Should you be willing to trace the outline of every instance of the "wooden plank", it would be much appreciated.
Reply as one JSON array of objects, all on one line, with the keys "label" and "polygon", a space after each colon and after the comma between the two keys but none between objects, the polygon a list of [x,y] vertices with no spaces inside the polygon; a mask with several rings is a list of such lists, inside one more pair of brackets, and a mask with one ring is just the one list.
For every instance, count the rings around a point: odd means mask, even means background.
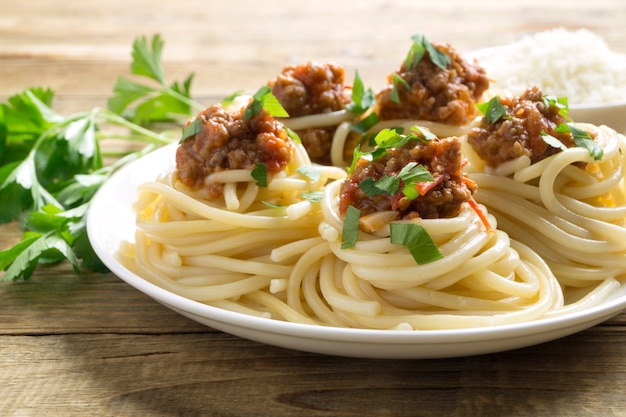
[{"label": "wooden plank", "polygon": [[151,336],[118,334],[38,336],[0,336],[0,384],[3,388],[0,410],[12,410],[15,415],[55,416],[102,415],[174,415],[251,416],[259,414],[277,416],[311,415],[316,416],[393,415],[397,416],[484,415],[505,415],[513,411],[515,416],[621,415],[626,402],[622,394],[626,388],[620,345],[626,344],[626,333],[600,328],[541,346],[491,355],[441,360],[388,361],[327,357],[264,346],[220,333]]}]

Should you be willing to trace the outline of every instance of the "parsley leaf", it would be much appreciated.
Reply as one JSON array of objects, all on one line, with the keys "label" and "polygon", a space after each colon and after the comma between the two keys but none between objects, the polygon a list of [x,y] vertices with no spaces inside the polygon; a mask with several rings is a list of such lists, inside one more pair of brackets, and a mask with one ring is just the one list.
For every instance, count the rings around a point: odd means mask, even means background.
[{"label": "parsley leaf", "polygon": [[184,128],[183,128],[182,132],[182,136],[180,140],[179,139],[179,143],[182,143],[187,139],[196,135],[201,132],[202,128],[202,124],[201,119],[196,118]]},{"label": "parsley leaf", "polygon": [[260,112],[264,108],[271,116],[278,117],[289,117],[287,112],[272,92],[269,86],[264,85],[254,94],[252,100],[245,110],[244,115],[244,120],[248,120]]},{"label": "parsley leaf", "polygon": [[481,103],[477,104],[479,110],[485,117],[489,124],[493,124],[497,123],[501,118],[506,117],[507,113],[506,108],[502,104],[500,100],[499,96],[493,96],[489,101],[485,103]]},{"label": "parsley leaf", "polygon": [[[94,271],[106,271],[105,267],[94,252],[86,233],[86,216],[91,199],[103,183],[120,167],[162,145],[172,143],[171,132],[165,131],[157,133],[129,120],[117,112],[98,108],[66,116],[56,113],[52,107],[54,94],[52,90],[37,87],[25,90],[0,103],[0,224],[18,220],[23,231],[22,239],[13,247],[0,251],[0,269],[5,271],[3,280],[28,279],[39,265],[68,260],[79,274],[79,265]],[[164,88],[144,87],[124,79],[119,82],[126,97],[117,94],[111,99],[126,106],[149,91],[158,91],[172,96],[158,102],[156,107],[138,105],[135,112],[145,111],[149,120],[160,120],[164,114],[180,104],[170,92],[187,93],[191,83]],[[157,36],[149,46],[144,38],[134,44],[132,71],[160,84],[165,82],[159,58],[163,46]],[[102,138],[114,138],[118,140],[143,143],[143,148],[120,155],[119,153],[105,154],[99,146]],[[104,166],[105,156],[111,156],[117,159],[114,163]]]},{"label": "parsley leaf", "polygon": [[406,246],[412,256],[418,264],[426,264],[444,258],[437,246],[423,226],[411,223],[390,223],[390,237],[391,243],[398,244]]},{"label": "parsley leaf", "polygon": [[569,115],[569,110],[568,99],[565,97],[559,97],[548,95],[542,97],[544,104],[548,107],[555,107],[559,109],[559,114],[563,116],[566,120],[571,121],[571,117]]},{"label": "parsley leaf", "polygon": [[252,170],[251,173],[252,178],[256,181],[256,184],[260,187],[267,187],[268,183],[268,178],[267,165],[263,163],[257,163]]},{"label": "parsley leaf", "polygon": [[314,182],[318,181],[321,177],[322,176],[322,172],[318,169],[316,168],[312,165],[304,165],[296,169],[297,172],[313,181]]},{"label": "parsley leaf", "polygon": [[577,127],[572,123],[563,123],[558,125],[554,130],[560,133],[570,132],[577,147],[588,149],[590,155],[596,160],[601,160],[604,154],[603,148],[597,143],[593,139],[587,131]]},{"label": "parsley leaf", "polygon": [[440,51],[433,45],[432,45],[424,35],[418,32],[410,36],[413,43],[405,60],[405,69],[409,71],[414,69],[421,60],[426,52],[428,52],[431,62],[441,69],[445,69],[450,65],[451,61],[450,57],[446,54]]},{"label": "parsley leaf", "polygon": [[393,84],[391,95],[391,100],[396,103],[400,105],[400,99],[398,89],[398,84],[402,85],[402,86],[408,90],[412,89],[408,82],[401,77],[397,74],[393,74],[392,77],[392,86]]},{"label": "parsley leaf", "polygon": [[321,190],[311,190],[313,191],[304,192],[300,194],[301,197],[312,203],[318,203],[322,201],[324,192]]},{"label": "parsley leaf", "polygon": [[235,100],[236,99],[243,94],[243,90],[238,90],[223,98],[220,103],[222,106],[226,107],[232,104]]},{"label": "parsley leaf", "polygon": [[418,197],[419,193],[416,188],[416,184],[426,182],[433,182],[434,178],[426,168],[413,161],[403,167],[397,175],[385,175],[375,182],[370,176],[359,183],[359,188],[368,196],[373,196],[385,193],[391,195],[395,195],[398,191],[401,183],[403,187],[401,192],[408,198],[412,200]]},{"label": "parsley leaf", "polygon": [[345,106],[347,110],[356,115],[359,115],[363,113],[373,105],[376,103],[375,94],[371,88],[365,89],[364,85],[357,70],[355,73],[355,77],[353,83],[351,98],[352,102]]},{"label": "parsley leaf", "polygon": [[562,151],[568,150],[567,146],[558,139],[542,130],[541,135],[541,136],[544,141],[545,142],[552,147],[559,149]]},{"label": "parsley leaf", "polygon": [[351,205],[347,209],[344,217],[342,231],[342,236],[341,249],[347,249],[353,247],[356,243],[358,239],[359,233],[359,228],[360,210]]},{"label": "parsley leaf", "polygon": [[[161,61],[164,42],[157,33],[149,42],[145,35],[134,40],[132,51],[131,74],[147,78],[153,85],[140,84],[125,77],[118,77],[113,89],[114,95],[108,101],[108,109],[127,118],[135,123],[144,125],[156,122],[175,122],[179,117],[188,118],[196,111],[205,108],[199,104],[193,101],[190,94],[191,85],[194,75],[190,74],[182,83],[175,82],[168,86]],[[136,103],[135,108],[130,107],[132,103]]]},{"label": "parsley leaf", "polygon": [[380,121],[378,114],[372,112],[364,118],[360,120],[356,123],[351,126],[351,130],[362,135],[374,126]]}]

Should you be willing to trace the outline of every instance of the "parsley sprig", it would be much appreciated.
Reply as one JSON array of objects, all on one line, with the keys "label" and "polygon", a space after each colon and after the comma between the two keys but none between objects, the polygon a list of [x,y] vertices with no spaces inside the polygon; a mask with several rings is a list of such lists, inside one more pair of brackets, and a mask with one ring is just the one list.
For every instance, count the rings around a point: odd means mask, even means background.
[{"label": "parsley sprig", "polygon": [[[155,35],[149,48],[146,38],[140,38],[133,46],[132,73],[157,79],[163,88],[141,89],[139,84],[125,80],[116,82],[113,99],[109,103],[109,109],[96,108],[66,116],[53,111],[54,91],[43,88],[29,88],[0,103],[0,224],[19,220],[23,231],[22,239],[12,247],[0,251],[0,270],[6,271],[1,279],[6,281],[30,278],[39,265],[68,260],[78,274],[82,270],[107,271],[90,246],[86,231],[86,216],[91,199],[103,183],[122,166],[162,145],[171,143],[175,133],[171,131],[158,132],[138,124],[165,120],[164,115],[182,114],[182,110],[188,111],[193,104],[187,100],[191,77],[181,86],[166,87],[160,59],[162,44],[159,37]],[[107,154],[100,147],[103,138],[143,143],[141,150],[120,154]],[[115,156],[116,162],[105,166],[106,156]],[[134,100],[141,101],[133,111],[126,111]]]},{"label": "parsley sprig", "polygon": [[[416,263],[420,265],[436,261],[443,258],[443,255],[434,241],[426,229],[422,226],[414,223],[396,222],[390,223],[390,243],[402,245],[406,247]],[[347,209],[343,222],[342,233],[341,249],[349,249],[355,246],[359,237],[359,222],[361,214],[360,210],[351,205]]]},{"label": "parsley sprig", "polygon": [[359,145],[355,148],[351,165],[347,170],[349,174],[353,172],[357,162],[361,159],[372,161],[378,159],[386,154],[388,149],[402,146],[412,140],[424,142],[427,142],[436,138],[434,134],[428,130],[417,126],[413,126],[408,134],[403,134],[401,129],[386,128],[381,130],[374,136],[373,140],[375,147],[372,151],[361,151],[361,146]]},{"label": "parsley sprig", "polygon": [[[562,123],[556,126],[555,131],[559,133],[570,133],[577,147],[587,149],[590,155],[595,160],[601,160],[604,154],[604,150],[598,143],[594,141],[589,132],[577,127],[572,123]],[[562,150],[566,150],[567,148],[564,144],[557,139],[543,131],[542,130],[541,134],[544,141],[551,146],[555,147]]]},{"label": "parsley sprig", "polygon": [[347,110],[356,115],[362,114],[375,104],[376,101],[374,91],[370,88],[365,88],[359,72],[355,70],[355,75],[352,88],[351,101],[346,107]]},{"label": "parsley sprig", "polygon": [[108,107],[111,111],[124,116],[135,123],[143,125],[158,122],[168,122],[184,120],[205,107],[192,100],[190,93],[191,85],[194,76],[193,72],[181,82],[175,81],[169,85],[166,79],[161,58],[164,42],[158,34],[149,41],[145,36],[137,38],[133,44],[132,53],[131,74],[142,77],[150,84],[139,83],[126,77],[118,77],[113,89],[114,95],[108,101]]},{"label": "parsley sprig", "polygon": [[413,42],[405,59],[404,64],[406,70],[411,71],[419,64],[426,52],[427,52],[432,63],[441,69],[445,69],[450,65],[451,61],[450,57],[436,48],[422,33],[417,32],[410,37]]}]

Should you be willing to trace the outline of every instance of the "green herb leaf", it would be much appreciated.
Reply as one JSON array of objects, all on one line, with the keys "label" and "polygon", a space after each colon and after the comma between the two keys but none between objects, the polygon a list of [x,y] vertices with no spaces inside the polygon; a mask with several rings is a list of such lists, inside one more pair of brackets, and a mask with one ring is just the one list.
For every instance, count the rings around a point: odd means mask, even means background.
[{"label": "green herb leaf", "polygon": [[161,54],[163,49],[164,43],[159,34],[153,36],[151,45],[145,36],[135,39],[133,46],[132,56],[133,60],[131,68],[133,74],[142,75],[153,79],[161,84],[165,84],[165,78],[161,60]]},{"label": "green herb leaf", "polygon": [[603,148],[597,143],[593,139],[587,131],[577,127],[572,123],[563,123],[558,125],[554,130],[560,133],[570,132],[577,147],[588,149],[590,155],[596,160],[601,160],[604,154]]},{"label": "green herb leaf", "polygon": [[380,121],[379,117],[376,113],[372,112],[364,118],[359,121],[351,126],[351,130],[362,135],[376,125]]},{"label": "green herb leaf", "polygon": [[403,146],[411,140],[417,138],[417,135],[411,134],[405,135],[401,133],[394,129],[382,129],[374,138],[377,145],[382,148],[395,148]]},{"label": "green herb leaf", "polygon": [[382,176],[379,180],[375,181],[370,177],[363,179],[359,184],[359,188],[364,192],[366,196],[372,197],[381,194],[385,194],[394,195],[397,191],[399,187],[399,179],[394,176]]},{"label": "green herb leaf", "polygon": [[184,142],[187,139],[196,135],[201,132],[202,128],[202,123],[201,119],[194,119],[187,127],[183,128],[182,132],[182,136],[178,143],[180,143]]},{"label": "green herb leaf", "polygon": [[400,105],[400,98],[398,90],[398,85],[402,85],[405,89],[409,90],[412,88],[411,87],[408,82],[401,77],[397,74],[393,74],[392,77],[392,83],[391,100],[396,103]]},{"label": "green herb leaf", "polygon": [[223,99],[220,103],[222,106],[227,107],[232,104],[235,100],[237,98],[242,95],[243,91],[244,90],[239,90],[232,93]]},{"label": "green herb leaf", "polygon": [[[93,195],[116,169],[162,145],[171,143],[169,132],[157,133],[129,121],[116,112],[96,108],[89,111],[66,116],[56,113],[51,107],[54,94],[51,89],[31,88],[13,96],[0,104],[0,222],[4,223],[19,219],[23,232],[22,240],[12,247],[0,252],[0,269],[5,271],[4,280],[28,279],[39,265],[68,260],[78,274],[78,262],[93,271],[107,271],[95,253],[88,239],[85,226],[88,206]],[[110,101],[120,112],[136,99],[146,100],[134,109],[137,114],[144,112],[148,120],[160,119],[166,110],[180,109],[183,101],[171,102],[175,96],[188,96],[191,82],[190,76],[183,83],[161,88],[145,87],[125,79],[117,82],[118,94]],[[158,83],[163,81],[161,65],[155,61],[160,58],[162,43],[158,37],[151,46],[135,44],[133,71],[134,75],[142,75]],[[140,150],[123,154],[109,155],[118,158],[113,164],[105,167],[100,141],[103,136],[131,142],[135,141],[145,144]],[[170,95],[161,101],[158,95]]]},{"label": "green herb leaf", "polygon": [[293,130],[287,127],[284,127],[286,131],[289,138],[293,141],[298,144],[302,144],[302,141],[298,134]]},{"label": "green herb leaf", "polygon": [[356,115],[359,115],[363,113],[375,103],[375,94],[371,88],[365,89],[364,85],[357,69],[355,76],[352,89],[351,102],[346,107],[347,110]]},{"label": "green herb leaf", "polygon": [[287,207],[284,205],[277,204],[267,201],[262,201],[262,203],[271,208],[279,209],[283,209]]},{"label": "green herb leaf", "polygon": [[260,187],[267,187],[268,183],[268,178],[267,165],[263,163],[256,163],[251,173],[252,178],[256,181],[256,184]]},{"label": "green herb leaf", "polygon": [[391,243],[398,244],[406,246],[412,256],[418,264],[426,264],[443,258],[442,254],[437,246],[423,226],[412,223],[390,223],[390,239]]},{"label": "green herb leaf", "polygon": [[410,71],[416,67],[423,57],[425,52],[428,52],[431,62],[441,69],[446,69],[451,63],[450,57],[446,54],[440,51],[433,45],[432,45],[424,35],[420,33],[416,33],[411,36],[413,43],[405,60],[405,68]]},{"label": "green herb leaf", "polygon": [[493,96],[488,102],[484,103],[479,103],[477,106],[479,110],[484,115],[486,120],[491,124],[494,124],[507,115],[507,110],[502,104],[500,100],[499,96]]},{"label": "green herb leaf", "polygon": [[568,99],[565,97],[559,97],[549,95],[541,97],[544,103],[547,107],[555,107],[559,109],[559,114],[563,116],[566,120],[571,121],[569,114],[569,108]]},{"label": "green herb leaf", "polygon": [[550,146],[561,150],[564,151],[568,149],[566,145],[564,144],[558,139],[542,130],[541,135],[542,139]]},{"label": "green herb leaf", "polygon": [[303,165],[296,169],[297,172],[313,181],[314,182],[318,181],[321,177],[322,176],[322,172],[317,168],[312,165]]},{"label": "green herb leaf", "polygon": [[358,239],[359,233],[359,228],[360,210],[350,205],[347,209],[343,220],[342,235],[341,249],[347,249],[353,247],[356,243]]},{"label": "green herb leaf", "polygon": [[289,117],[288,113],[273,94],[270,88],[266,85],[264,85],[253,95],[253,99],[246,108],[244,114],[244,119],[248,120],[260,112],[264,108],[272,117]]},{"label": "green herb leaf", "polygon": [[[193,74],[189,75],[182,83],[177,82],[167,85],[161,59],[164,43],[159,35],[155,35],[150,42],[145,36],[137,38],[133,44],[131,68],[131,74],[145,77],[156,86],[141,84],[123,77],[118,78],[113,88],[114,96],[108,100],[108,109],[117,114],[122,115],[135,123],[143,125],[159,122],[178,122],[179,117],[186,119],[191,116],[194,110],[200,110],[205,107],[194,102],[191,98],[190,92]],[[129,107],[136,102],[135,108]]]},{"label": "green herb leaf", "polygon": [[407,71],[413,70],[419,63],[423,57],[426,51],[421,41],[417,42],[414,41],[411,46],[407,55],[404,62],[404,66]]},{"label": "green herb leaf", "polygon": [[318,203],[322,202],[324,192],[321,190],[311,190],[313,191],[304,192],[300,194],[301,197],[312,203]]}]

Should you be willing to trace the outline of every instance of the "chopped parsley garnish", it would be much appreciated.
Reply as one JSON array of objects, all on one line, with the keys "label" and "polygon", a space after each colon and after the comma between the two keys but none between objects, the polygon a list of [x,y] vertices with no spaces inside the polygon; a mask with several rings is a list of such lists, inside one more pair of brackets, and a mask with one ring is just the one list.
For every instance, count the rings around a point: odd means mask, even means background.
[{"label": "chopped parsley garnish", "polygon": [[200,119],[195,119],[185,128],[183,128],[182,135],[182,136],[179,142],[180,143],[184,142],[188,138],[192,137],[201,132],[202,128],[202,124]]},{"label": "chopped parsley garnish", "polygon": [[341,249],[347,249],[353,247],[356,243],[358,239],[359,233],[359,228],[360,210],[351,205],[347,209],[343,221],[342,236]]},{"label": "chopped parsley garnish", "polygon": [[313,191],[304,192],[300,194],[301,197],[308,201],[312,203],[318,203],[322,201],[324,192],[321,190],[311,190]]},{"label": "chopped parsley garnish", "polygon": [[357,69],[355,76],[352,89],[351,102],[346,107],[347,110],[356,115],[359,115],[363,113],[375,103],[375,94],[371,88],[365,89],[364,85]]},{"label": "chopped parsley garnish", "polygon": [[393,74],[392,77],[392,83],[391,100],[396,103],[399,104],[401,100],[399,95],[398,88],[398,84],[402,85],[402,86],[408,90],[412,89],[411,88],[410,84],[405,80],[397,74]]},{"label": "chopped parsley garnish", "polygon": [[289,117],[288,113],[273,94],[269,86],[264,85],[254,94],[252,100],[245,110],[244,115],[244,120],[248,120],[260,112],[264,109],[272,116],[277,117]]},{"label": "chopped parsley garnish", "polygon": [[222,106],[226,107],[233,103],[236,98],[242,95],[243,91],[242,90],[238,90],[225,97],[220,103]]},{"label": "chopped parsley garnish", "polygon": [[263,163],[257,163],[252,170],[251,173],[252,178],[256,181],[256,185],[260,187],[267,187],[268,183],[268,178],[267,165]]},{"label": "chopped parsley garnish", "polygon": [[488,123],[493,124],[497,123],[500,119],[506,116],[507,112],[506,108],[502,104],[500,100],[499,96],[493,96],[489,101],[485,103],[481,103],[477,104],[479,110],[485,117]]},{"label": "chopped parsley garnish", "polygon": [[363,134],[376,125],[380,121],[379,117],[376,113],[372,112],[367,116],[351,126],[351,130],[359,134]]},{"label": "chopped parsley garnish", "polygon": [[560,151],[565,151],[568,149],[566,145],[558,139],[544,131],[541,131],[541,136],[545,143],[546,143],[550,146],[562,150]]},{"label": "chopped parsley garnish", "polygon": [[286,131],[289,138],[293,141],[298,144],[302,144],[302,141],[298,134],[293,130],[285,126],[284,128]]},{"label": "chopped parsley garnish", "polygon": [[404,66],[407,71],[413,70],[420,62],[426,52],[428,52],[431,61],[438,67],[442,69],[446,69],[450,65],[451,61],[450,57],[446,54],[438,50],[435,46],[431,44],[423,34],[419,33],[415,33],[411,38],[413,42],[405,59]]},{"label": "chopped parsley garnish", "polygon": [[418,197],[419,193],[416,188],[416,184],[426,182],[433,182],[434,179],[428,170],[415,162],[408,162],[397,175],[386,175],[375,181],[371,178],[366,178],[358,185],[367,196],[373,196],[384,193],[391,195],[395,195],[402,184],[402,193],[408,198],[412,200]]},{"label": "chopped parsley garnish", "polygon": [[595,142],[588,132],[575,126],[573,123],[560,123],[555,129],[555,131],[561,133],[570,132],[577,147],[588,149],[590,155],[596,160],[601,160],[604,154],[601,146]]},{"label": "chopped parsley garnish", "polygon": [[569,114],[569,110],[568,99],[565,97],[557,97],[548,95],[542,97],[544,104],[548,107],[555,107],[559,109],[559,114],[565,118],[566,120],[571,121]]},{"label": "chopped parsley garnish", "polygon": [[296,169],[297,172],[315,182],[319,180],[322,176],[322,172],[318,169],[316,168],[312,165],[303,165]]},{"label": "chopped parsley garnish", "polygon": [[282,209],[287,207],[288,206],[273,203],[268,201],[263,200],[262,203],[271,208],[278,209]]},{"label": "chopped parsley garnish", "polygon": [[390,223],[390,237],[391,243],[406,246],[415,261],[420,265],[435,261],[444,257],[437,246],[423,226],[411,223]]},{"label": "chopped parsley garnish", "polygon": [[387,153],[387,149],[399,147],[404,145],[412,140],[420,141],[424,143],[437,138],[434,134],[427,129],[423,129],[417,126],[413,126],[410,133],[406,134],[400,133],[400,129],[394,129],[390,128],[380,130],[373,139],[376,146],[374,150],[367,152],[362,152],[359,144],[354,150],[351,166],[347,168],[348,173],[352,173],[359,159],[364,159],[369,161],[373,161],[383,156]]}]

